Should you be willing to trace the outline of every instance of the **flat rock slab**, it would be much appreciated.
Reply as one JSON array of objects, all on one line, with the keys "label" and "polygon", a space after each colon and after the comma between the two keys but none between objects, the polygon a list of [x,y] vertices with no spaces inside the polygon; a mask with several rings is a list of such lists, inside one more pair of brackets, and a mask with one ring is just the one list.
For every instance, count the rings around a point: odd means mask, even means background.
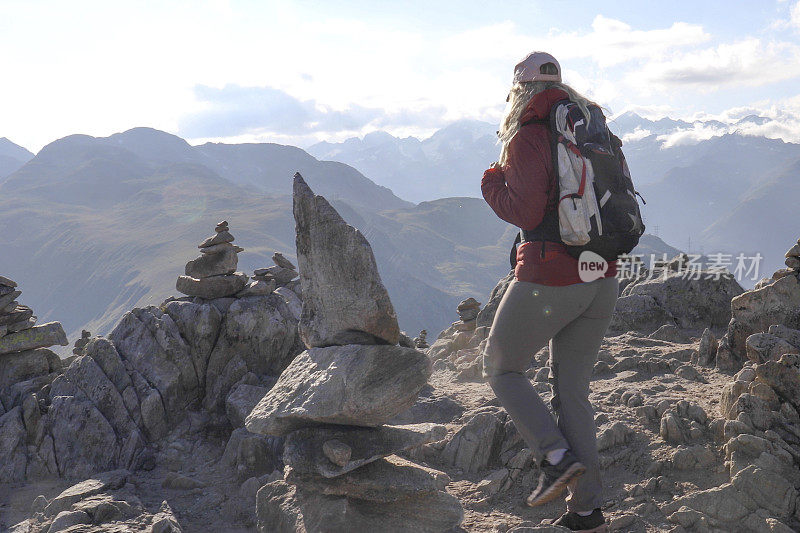
[{"label": "flat rock slab", "polygon": [[299,531],[310,533],[321,532],[331,533],[361,531],[392,533],[396,532],[439,533],[452,530],[459,526],[463,519],[463,508],[457,498],[446,492],[440,491],[433,494],[400,500],[390,503],[379,503],[343,497],[328,496],[303,489],[279,479],[268,484],[258,491],[256,499],[256,510],[259,531],[263,533],[293,533]]},{"label": "flat rock slab", "polygon": [[176,289],[182,293],[191,296],[197,296],[206,299],[214,299],[234,295],[243,289],[247,283],[248,279],[247,275],[241,272],[236,272],[232,274],[216,276],[199,279],[188,276],[179,276],[176,285]]},{"label": "flat rock slab", "polygon": [[195,259],[188,262],[185,268],[185,275],[194,278],[205,278],[213,276],[231,274],[235,272],[238,264],[238,256],[233,246],[228,244],[225,248],[216,253],[203,253]]},{"label": "flat rock slab", "polygon": [[18,304],[9,312],[0,315],[0,325],[6,325],[29,320],[33,315],[33,311],[29,307]]},{"label": "flat rock slab", "polygon": [[277,382],[246,419],[246,427],[253,433],[280,436],[309,425],[334,424],[365,426],[378,426],[412,406],[431,373],[431,363],[426,355],[413,349],[384,345],[348,345],[310,349],[298,355],[282,373]]},{"label": "flat rock slab", "polygon": [[235,239],[231,233],[227,229],[227,228],[217,232],[213,236],[209,237],[202,242],[197,248],[206,248],[220,244],[233,242]]},{"label": "flat rock slab", "polygon": [[443,472],[421,466],[396,456],[392,456],[372,462],[356,470],[331,479],[301,473],[289,468],[285,480],[289,483],[302,486],[304,490],[309,490],[327,495],[346,496],[363,500],[386,503],[426,495],[430,495],[445,489],[451,479]]},{"label": "flat rock slab", "polygon": [[0,297],[0,311],[2,311],[12,303],[17,297],[21,295],[21,291],[12,291]]},{"label": "flat rock slab", "polygon": [[18,332],[8,334],[0,339],[0,354],[12,353],[43,348],[55,345],[67,346],[69,344],[65,333],[62,326],[59,322],[52,322],[37,326]]},{"label": "flat rock slab", "polygon": [[[304,428],[291,433],[287,437],[284,445],[283,460],[285,464],[290,466],[299,474],[316,474],[327,478],[331,478],[345,474],[389,455],[427,443],[442,440],[446,435],[446,427],[438,424],[415,424],[403,426],[384,426],[376,428],[343,427],[331,426]],[[324,454],[323,447],[324,443],[335,439],[347,445],[352,449],[349,460],[342,466],[335,464]]]},{"label": "flat rock slab", "polygon": [[294,180],[294,215],[296,223],[296,243],[303,297],[303,311],[300,323],[300,335],[307,347],[329,346],[351,342],[355,339],[364,344],[382,342],[397,345],[400,333],[396,315],[387,292],[381,280],[371,247],[359,230],[347,224],[324,197],[315,195],[298,172]]},{"label": "flat rock slab", "polygon": [[44,511],[46,516],[54,516],[69,509],[75,503],[85,498],[98,494],[103,491],[109,489],[117,489],[123,486],[127,482],[127,478],[130,473],[126,470],[116,470],[99,474],[93,478],[81,482],[66,489],[53,499],[46,507]]}]

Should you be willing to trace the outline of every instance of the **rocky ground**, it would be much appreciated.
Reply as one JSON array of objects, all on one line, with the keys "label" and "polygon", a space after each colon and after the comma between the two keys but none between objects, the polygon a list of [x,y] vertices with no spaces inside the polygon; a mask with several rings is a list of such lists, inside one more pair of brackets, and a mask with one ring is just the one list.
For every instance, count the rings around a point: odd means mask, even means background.
[{"label": "rocky ground", "polygon": [[[82,338],[75,357],[57,365],[42,347],[0,354],[0,530],[17,532],[332,531],[451,531],[504,532],[563,531],[541,523],[564,512],[563,501],[532,510],[523,504],[538,475],[535,458],[481,376],[482,348],[499,301],[511,278],[502,279],[485,303],[468,298],[456,309],[459,319],[429,347],[423,335],[413,341],[400,332],[366,240],[298,179],[295,192],[300,280],[294,282],[295,268],[276,253],[276,266],[256,273],[251,284],[236,269],[235,253],[222,222],[216,233],[225,237],[221,252],[203,252],[189,292],[241,279],[220,294],[171,299],[156,307],[131,310],[107,338]],[[680,275],[681,257],[625,284],[612,325],[595,364],[591,393],[606,491],[604,509],[613,531],[790,532],[800,527],[800,246],[787,253],[787,268],[745,293],[733,280],[709,276],[689,282]],[[546,401],[550,396],[547,348],[534,356],[527,374]]]},{"label": "rocky ground", "polygon": [[[614,531],[670,531],[674,526],[659,509],[679,495],[716,486],[728,479],[721,462],[724,456],[710,431],[704,426],[697,438],[680,443],[667,441],[661,436],[660,417],[650,417],[650,406],[657,413],[674,408],[680,402],[686,402],[700,418],[712,419],[718,416],[720,392],[730,376],[716,370],[690,365],[689,360],[696,347],[696,342],[677,343],[628,334],[606,338],[599,359],[620,371],[608,370],[596,373],[592,386],[591,400],[596,410],[604,482],[607,490],[605,512],[611,518]],[[453,480],[450,490],[460,498],[465,508],[464,529],[468,531],[501,531],[522,525],[538,525],[543,519],[557,517],[565,510],[563,502],[532,509],[524,505],[524,499],[535,485],[536,469],[527,464],[516,480],[505,489],[510,469],[499,460],[493,461],[473,472],[434,460],[432,464],[445,470]],[[451,426],[454,433],[477,412],[502,412],[487,383],[458,381],[456,371],[443,368],[434,372],[430,382],[436,392],[454,399],[465,411]],[[674,456],[679,449],[701,457],[702,465],[679,458],[676,466]],[[548,381],[539,381],[537,388],[547,402],[551,396]],[[530,373],[535,381],[540,364],[535,362]],[[676,368],[682,368],[683,377],[674,374]],[[478,447],[491,446],[491,442],[483,442]],[[541,353],[538,360],[546,359],[546,353]]]}]

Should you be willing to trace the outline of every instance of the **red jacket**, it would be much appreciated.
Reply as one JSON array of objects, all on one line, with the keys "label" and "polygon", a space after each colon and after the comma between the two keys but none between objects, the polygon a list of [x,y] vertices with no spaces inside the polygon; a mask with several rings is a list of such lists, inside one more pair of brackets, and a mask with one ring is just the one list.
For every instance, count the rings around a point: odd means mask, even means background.
[{"label": "red jacket", "polygon": [[[524,124],[531,120],[549,119],[550,109],[555,103],[569,97],[564,91],[552,87],[534,96],[520,119],[523,125],[509,144],[507,162],[503,168],[491,168],[484,173],[481,185],[484,198],[498,216],[503,220],[525,230],[534,230],[541,222],[546,212],[557,208],[557,184],[552,162],[549,126],[538,122]],[[538,243],[524,243],[518,247],[515,274],[516,279],[551,286],[563,286],[581,282],[578,271],[578,260],[567,253],[564,244],[546,242],[544,256],[542,258],[542,244]],[[616,262],[610,262],[606,277],[616,276]]]}]

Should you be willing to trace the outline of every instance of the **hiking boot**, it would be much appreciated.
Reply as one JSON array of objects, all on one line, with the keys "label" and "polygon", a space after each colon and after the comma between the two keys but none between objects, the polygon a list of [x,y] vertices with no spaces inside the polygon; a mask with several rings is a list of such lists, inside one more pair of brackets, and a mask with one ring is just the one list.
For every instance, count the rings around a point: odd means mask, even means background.
[{"label": "hiking boot", "polygon": [[570,483],[584,473],[586,469],[584,465],[578,461],[576,456],[572,452],[568,450],[560,461],[555,465],[551,465],[545,457],[541,464],[541,472],[537,488],[530,494],[526,500],[528,506],[535,507],[551,501],[561,495]]},{"label": "hiking boot", "polygon": [[556,525],[567,528],[572,531],[587,533],[607,533],[607,525],[603,515],[601,509],[597,508],[589,515],[584,517],[575,512],[567,512],[558,519],[553,521],[551,525]]}]

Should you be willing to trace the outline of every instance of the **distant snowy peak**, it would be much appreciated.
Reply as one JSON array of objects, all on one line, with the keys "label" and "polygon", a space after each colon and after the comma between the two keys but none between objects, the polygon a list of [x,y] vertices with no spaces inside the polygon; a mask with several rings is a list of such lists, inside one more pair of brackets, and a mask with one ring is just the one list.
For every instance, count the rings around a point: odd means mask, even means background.
[{"label": "distant snowy peak", "polygon": [[632,143],[645,140],[656,142],[663,148],[669,148],[694,144],[717,137],[733,134],[743,136],[779,139],[785,142],[800,143],[800,117],[785,113],[781,117],[774,118],[752,114],[739,118],[733,117],[722,119],[713,118],[686,120],[663,117],[655,120],[643,117],[632,111],[628,111],[614,118],[609,119],[609,127],[627,143]]}]

